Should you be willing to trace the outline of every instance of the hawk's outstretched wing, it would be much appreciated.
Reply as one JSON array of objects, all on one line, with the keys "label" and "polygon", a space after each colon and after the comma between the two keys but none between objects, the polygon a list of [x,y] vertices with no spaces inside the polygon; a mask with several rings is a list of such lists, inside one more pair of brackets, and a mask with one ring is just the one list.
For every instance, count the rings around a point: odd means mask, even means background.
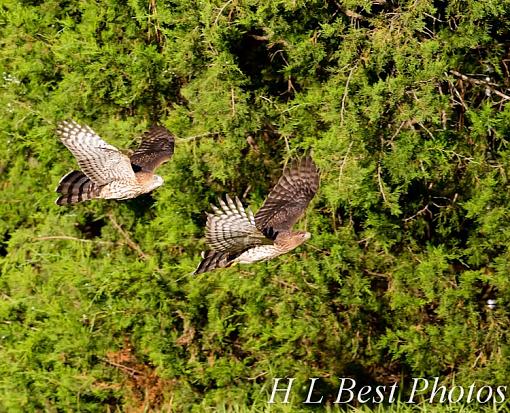
[{"label": "hawk's outstretched wing", "polygon": [[152,172],[160,165],[171,158],[174,152],[174,145],[175,139],[165,127],[161,126],[154,126],[142,135],[142,141],[138,149],[133,154],[130,159],[132,164],[139,167],[145,171]]},{"label": "hawk's outstretched wing", "polygon": [[80,125],[72,120],[60,122],[57,128],[57,132],[65,146],[70,150],[77,160],[81,169],[90,180],[99,185],[104,185],[116,180],[135,179],[135,174],[131,166],[131,162],[127,156],[121,153],[118,149],[102,140],[90,127]]},{"label": "hawk's outstretched wing", "polygon": [[275,232],[284,231],[289,231],[305,210],[317,191],[319,186],[319,172],[311,157],[308,156],[300,161],[293,162],[290,168],[285,169],[278,182],[272,190],[263,205],[255,216],[256,227],[263,233],[269,236]]},{"label": "hawk's outstretched wing", "polygon": [[221,198],[219,201],[221,208],[211,205],[214,213],[208,215],[206,231],[206,241],[209,247],[215,251],[220,252],[226,252],[233,254],[243,251],[253,246],[271,243],[256,227],[253,214],[250,210],[246,211],[238,198],[235,198],[235,203],[227,194],[225,203]]}]

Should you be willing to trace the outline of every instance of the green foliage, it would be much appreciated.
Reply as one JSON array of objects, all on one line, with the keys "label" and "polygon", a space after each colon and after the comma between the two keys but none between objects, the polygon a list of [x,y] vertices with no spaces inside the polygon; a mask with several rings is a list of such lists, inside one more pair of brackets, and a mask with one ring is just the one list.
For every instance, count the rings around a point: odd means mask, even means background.
[{"label": "green foliage", "polygon": [[[0,8],[0,273],[0,410],[5,411],[300,411],[303,407],[281,405],[269,410],[267,396],[273,377],[325,377],[333,388],[340,377],[353,376],[364,382],[386,383],[418,377],[440,376],[443,383],[503,385],[509,383],[510,223],[509,167],[508,47],[510,4],[506,1],[378,1],[360,0],[318,1],[137,1],[78,2],[5,0]],[[227,193],[246,198],[244,202],[258,208],[288,160],[310,151],[321,169],[321,189],[300,225],[314,234],[311,240],[296,251],[270,262],[191,276],[204,246],[203,229],[210,202]],[[90,125],[110,143],[121,148],[136,147],[138,135],[157,120],[177,135],[176,156],[159,170],[167,183],[149,196],[124,202],[96,201],[65,208],[54,206],[54,189],[61,176],[77,165],[53,132],[58,121],[69,117]],[[487,307],[487,298],[497,299],[495,309]]]}]

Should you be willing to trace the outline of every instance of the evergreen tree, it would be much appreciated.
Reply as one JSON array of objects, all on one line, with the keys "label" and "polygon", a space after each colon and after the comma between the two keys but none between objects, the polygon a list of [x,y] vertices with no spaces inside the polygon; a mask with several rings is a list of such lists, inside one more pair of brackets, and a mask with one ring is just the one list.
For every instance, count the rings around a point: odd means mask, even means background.
[{"label": "evergreen tree", "polygon": [[[510,5],[506,0],[413,1],[385,0],[290,1],[120,1],[4,0],[0,8],[0,383],[1,411],[184,411],[265,409],[273,377],[322,377],[332,390],[342,377],[354,377],[361,382],[387,384],[416,377],[441,377],[441,383],[505,385],[510,381],[509,311],[510,295],[510,197],[509,193]],[[191,276],[205,246],[203,229],[209,205],[219,196],[250,194],[243,202],[257,209],[279,176],[284,162],[310,152],[321,171],[321,188],[300,225],[313,235],[300,249],[272,261]],[[150,195],[124,202],[94,201],[64,208],[55,205],[57,180],[77,165],[55,134],[56,123],[67,118],[87,124],[117,148],[136,147],[140,134],[157,120],[177,136],[174,158],[158,170],[166,183]],[[274,406],[282,411],[298,411],[307,391],[300,389],[292,407]]]}]

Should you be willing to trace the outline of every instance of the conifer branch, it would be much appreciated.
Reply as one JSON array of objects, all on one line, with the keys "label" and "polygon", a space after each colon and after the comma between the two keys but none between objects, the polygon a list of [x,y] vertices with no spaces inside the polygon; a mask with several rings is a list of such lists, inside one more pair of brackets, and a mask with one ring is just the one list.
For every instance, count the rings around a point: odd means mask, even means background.
[{"label": "conifer branch", "polygon": [[44,236],[36,237],[32,238],[32,241],[36,241],[57,240],[72,240],[74,241],[85,242],[103,244],[114,244],[111,242],[98,240],[84,239],[71,236],[67,236],[61,235],[63,236]]},{"label": "conifer branch", "polygon": [[340,118],[341,120],[340,125],[341,127],[344,123],[344,122],[345,102],[348,94],[348,90],[350,81],[353,73],[356,67],[353,67],[350,71],[346,82],[344,92],[342,97],[341,106]]},{"label": "conifer branch", "polygon": [[[452,87],[454,92],[458,98],[459,100],[460,105],[465,109],[463,110],[467,110],[468,108],[459,92],[455,86],[454,86],[452,82],[449,82],[450,86]],[[455,102],[455,101],[453,98],[452,100]]]},{"label": "conifer branch", "polygon": [[266,371],[262,372],[252,377],[247,377],[246,379],[250,381],[254,381],[261,377],[262,377],[268,374],[268,373],[269,372]]},{"label": "conifer branch", "polygon": [[220,132],[206,132],[204,133],[184,138],[177,138],[176,141],[179,142],[186,142],[198,139],[203,137],[210,136],[216,136],[220,134]]},{"label": "conifer branch", "polygon": [[234,88],[231,88],[231,101],[232,117],[235,117],[236,112],[235,107],[235,95]]},{"label": "conifer branch", "polygon": [[121,226],[115,219],[112,213],[107,214],[107,215],[114,228],[121,234],[125,241],[127,245],[137,253],[142,259],[146,260],[149,258],[143,251],[138,244],[135,243],[129,236],[129,235]]},{"label": "conifer branch", "polygon": [[485,86],[489,91],[499,96],[505,100],[510,100],[510,96],[503,93],[494,88],[501,86],[497,84],[486,80],[476,79],[463,74],[455,70],[450,70],[450,73],[459,78],[473,84]]},{"label": "conifer branch", "polygon": [[393,141],[400,132],[406,123],[408,123],[408,121],[402,121],[398,128],[397,129],[391,137],[387,143],[388,146],[392,144]]},{"label": "conifer branch", "polygon": [[431,131],[420,122],[417,122],[418,125],[433,139],[434,139],[434,136]]},{"label": "conifer branch", "polygon": [[427,205],[418,211],[413,215],[407,218],[403,219],[403,222],[407,222],[427,212],[432,215],[429,209],[429,204],[427,204]]},{"label": "conifer branch", "polygon": [[144,373],[140,371],[123,365],[119,363],[114,362],[106,358],[102,357],[98,357],[98,358],[106,363],[118,368],[134,376],[135,375],[143,376],[145,374]]},{"label": "conifer branch", "polygon": [[381,175],[381,166],[379,162],[377,169],[377,173],[378,181],[380,192],[382,195],[384,202],[387,203],[387,200],[383,187]]},{"label": "conifer branch", "polygon": [[348,156],[350,152],[353,145],[354,141],[351,141],[344,157],[341,164],[340,169],[338,181],[338,185],[340,188],[340,183],[343,175],[343,171],[348,158]]},{"label": "conifer branch", "polygon": [[217,25],[219,19],[221,15],[225,9],[233,0],[228,0],[221,8],[218,13],[213,24],[213,26]]}]

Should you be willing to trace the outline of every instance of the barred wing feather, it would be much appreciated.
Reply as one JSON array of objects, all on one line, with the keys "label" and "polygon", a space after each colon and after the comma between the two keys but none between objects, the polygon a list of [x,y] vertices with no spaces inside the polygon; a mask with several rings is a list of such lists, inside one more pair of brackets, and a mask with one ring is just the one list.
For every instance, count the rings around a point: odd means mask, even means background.
[{"label": "barred wing feather", "polygon": [[283,231],[289,231],[304,212],[317,191],[319,186],[319,173],[317,168],[311,157],[308,156],[302,160],[293,163],[290,168],[286,169],[260,209],[255,216],[256,227],[264,234]]},{"label": "barred wing feather", "polygon": [[75,157],[81,169],[89,179],[98,185],[104,185],[117,180],[135,180],[135,175],[128,157],[120,152],[118,149],[102,140],[90,127],[81,125],[74,121],[62,121],[57,128],[57,132],[65,146],[70,150]]},{"label": "barred wing feather", "polygon": [[237,196],[234,202],[227,194],[226,201],[219,199],[220,208],[212,206],[214,213],[208,215],[206,233],[206,241],[210,248],[218,252],[225,252],[234,253],[241,252],[253,246],[271,243],[257,228],[255,224],[255,218],[250,210],[246,211]]},{"label": "barred wing feather", "polygon": [[142,135],[142,141],[138,149],[133,154],[130,159],[132,164],[148,172],[152,172],[159,166],[170,159],[174,152],[174,145],[175,139],[165,127],[161,126],[154,126]]}]

